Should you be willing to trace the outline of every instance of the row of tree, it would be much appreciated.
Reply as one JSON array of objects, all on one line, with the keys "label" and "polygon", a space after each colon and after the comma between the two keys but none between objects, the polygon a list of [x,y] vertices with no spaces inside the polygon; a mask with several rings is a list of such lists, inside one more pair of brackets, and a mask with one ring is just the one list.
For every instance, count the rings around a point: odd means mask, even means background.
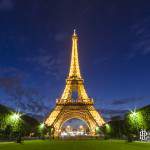
[{"label": "row of tree", "polygon": [[[17,139],[17,142],[21,142],[21,137],[37,137],[44,138],[46,134],[49,137],[51,137],[53,129],[45,126],[44,123],[40,123],[34,118],[25,114],[23,114],[16,112],[10,108],[6,107],[7,106],[0,105],[0,139],[6,139],[8,140]],[[126,113],[123,119],[120,116],[112,117],[110,121],[108,122],[98,130],[96,131],[102,134],[103,134],[105,139],[113,138],[120,139],[128,139],[128,141],[131,141],[135,139],[138,140],[139,138],[139,133],[141,129],[145,130],[150,131],[150,105],[149,105],[139,109]]]},{"label": "row of tree", "polygon": [[149,105],[142,108],[126,113],[123,119],[122,118],[118,116],[114,117],[112,117],[110,121],[106,123],[103,127],[100,128],[101,133],[103,133],[106,139],[111,138],[128,139],[128,141],[137,140],[139,140],[139,132],[143,129],[149,131],[150,131],[150,105]]},{"label": "row of tree", "polygon": [[22,136],[25,137],[41,137],[43,138],[45,134],[49,132],[50,129],[43,124],[41,124],[34,118],[25,114],[23,114],[16,112],[10,108],[6,107],[7,106],[0,105],[0,139],[9,140],[17,139],[17,142],[21,142],[21,138]]}]

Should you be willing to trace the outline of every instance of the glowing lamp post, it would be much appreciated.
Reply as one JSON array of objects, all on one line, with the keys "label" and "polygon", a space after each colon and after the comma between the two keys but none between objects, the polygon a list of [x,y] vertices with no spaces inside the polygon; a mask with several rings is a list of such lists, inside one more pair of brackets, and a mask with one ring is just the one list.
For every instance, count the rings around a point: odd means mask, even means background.
[{"label": "glowing lamp post", "polygon": [[135,108],[134,110],[130,112],[129,116],[132,121],[133,119],[133,122],[136,128],[137,133],[138,131],[138,114]]},{"label": "glowing lamp post", "polygon": [[110,134],[111,130],[111,126],[108,124],[105,125],[106,129],[106,133],[109,134]]},{"label": "glowing lamp post", "polygon": [[43,140],[44,138],[45,126],[44,122],[43,124],[42,122],[39,126],[39,131],[40,137],[42,137]]},{"label": "glowing lamp post", "polygon": [[135,118],[137,117],[137,113],[135,108],[132,112],[131,110],[130,117],[134,119]]},{"label": "glowing lamp post", "polygon": [[11,117],[13,121],[18,122],[20,120],[21,114],[18,113],[14,113],[14,115],[13,113]]},{"label": "glowing lamp post", "polygon": [[100,127],[98,125],[95,130],[97,135],[99,135],[100,131]]},{"label": "glowing lamp post", "polygon": [[10,117],[14,127],[18,134],[16,139],[17,141],[17,143],[21,143],[21,123],[20,125],[21,121],[21,114],[19,112],[15,113],[17,112],[13,113]]},{"label": "glowing lamp post", "polygon": [[44,122],[43,124],[42,122],[39,127],[41,128],[39,129],[43,129],[45,126]]}]

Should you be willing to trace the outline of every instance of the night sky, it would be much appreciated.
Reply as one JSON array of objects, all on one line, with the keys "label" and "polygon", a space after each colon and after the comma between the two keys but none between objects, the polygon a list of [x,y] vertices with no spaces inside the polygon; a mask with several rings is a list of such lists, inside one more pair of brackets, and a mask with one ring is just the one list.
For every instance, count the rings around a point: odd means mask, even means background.
[{"label": "night sky", "polygon": [[82,75],[84,79],[88,95],[94,99],[96,108],[100,110],[106,118],[115,115],[121,115],[128,110],[144,106],[150,104],[150,1],[146,0],[69,0],[61,0],[57,1],[47,0],[0,0],[0,103],[14,108],[27,113],[31,113],[44,116],[54,107],[56,98],[59,98],[65,86],[65,79],[67,75],[70,61],[71,47],[71,38],[74,27],[79,37],[79,56]]}]

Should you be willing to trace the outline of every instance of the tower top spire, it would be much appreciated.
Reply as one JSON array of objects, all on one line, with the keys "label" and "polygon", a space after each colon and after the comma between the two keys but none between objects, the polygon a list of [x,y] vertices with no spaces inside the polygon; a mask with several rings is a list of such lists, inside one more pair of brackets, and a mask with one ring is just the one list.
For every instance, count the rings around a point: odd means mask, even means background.
[{"label": "tower top spire", "polygon": [[73,36],[77,36],[76,31],[76,29],[74,29]]},{"label": "tower top spire", "polygon": [[76,32],[75,28],[72,36],[72,48],[71,61],[69,73],[69,77],[70,77],[73,78],[71,77],[81,78],[80,67],[79,67],[78,52],[78,37],[76,33]]}]

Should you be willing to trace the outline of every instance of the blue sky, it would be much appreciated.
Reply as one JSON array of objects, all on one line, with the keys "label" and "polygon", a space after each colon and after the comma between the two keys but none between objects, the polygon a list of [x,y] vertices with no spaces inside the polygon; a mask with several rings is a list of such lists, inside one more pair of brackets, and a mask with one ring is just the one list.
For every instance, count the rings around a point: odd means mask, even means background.
[{"label": "blue sky", "polygon": [[28,113],[33,113],[43,115],[47,114],[55,104],[56,98],[59,98],[65,85],[65,79],[67,75],[70,61],[71,47],[71,38],[74,27],[76,28],[79,38],[79,55],[81,70],[85,83],[86,88],[90,97],[94,98],[96,108],[102,111],[103,115],[108,116],[122,114],[128,110],[144,106],[149,104],[150,98],[150,48],[150,2],[146,0],[141,1],[133,0],[119,1],[121,0],[85,0],[81,1],[65,0],[56,1],[30,0],[1,0],[0,3],[0,103],[23,110]]}]

